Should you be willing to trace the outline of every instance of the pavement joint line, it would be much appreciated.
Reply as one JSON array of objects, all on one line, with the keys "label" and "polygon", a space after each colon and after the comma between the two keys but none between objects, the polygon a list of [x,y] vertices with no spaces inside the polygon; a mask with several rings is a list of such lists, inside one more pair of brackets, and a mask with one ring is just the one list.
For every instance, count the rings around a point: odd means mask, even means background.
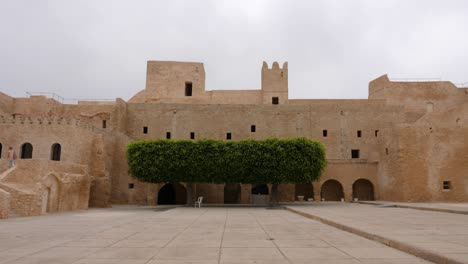
[{"label": "pavement joint line", "polygon": [[[468,211],[455,210],[451,209],[433,208],[427,207],[423,207],[407,205],[396,204],[390,203],[393,207],[399,208],[412,209],[419,210],[436,212],[447,213],[459,214],[468,215]],[[357,203],[369,205],[384,205],[388,203],[376,202],[372,202],[358,201]]]},{"label": "pavement joint line", "polygon": [[226,215],[224,224],[223,229],[219,250],[218,259],[218,264],[221,264],[221,257],[223,244],[225,231],[228,218],[229,211],[226,208]]},{"label": "pavement joint line", "polygon": [[[348,255],[351,259],[358,260],[356,261],[361,262],[358,258],[354,257],[348,253],[344,251],[333,245],[327,241],[322,239],[319,239],[328,245],[332,248],[334,248],[343,253],[346,255]],[[289,222],[292,222],[290,221],[286,218],[282,216],[280,216],[284,219]],[[294,223],[291,223],[297,227],[299,227],[299,225]],[[275,244],[276,246],[276,243],[277,242],[273,241]]]},{"label": "pavement joint line", "polygon": [[[264,226],[262,226],[262,225],[256,216],[250,213],[254,218],[257,223],[263,231],[268,237],[268,239],[272,241],[276,248],[287,261],[288,263],[293,264],[292,260],[289,259],[275,242],[275,238],[271,237],[269,233],[265,230]],[[270,214],[273,214],[273,212],[270,212]]]},{"label": "pavement joint line", "polygon": [[198,216],[196,216],[194,220],[189,224],[181,231],[175,236],[171,239],[162,247],[161,246],[161,250],[158,251],[157,254],[156,254],[149,259],[151,260],[157,260],[157,258],[156,258],[161,252],[163,248],[167,248],[165,247],[167,246],[178,237],[182,235],[182,234],[197,222],[201,216],[207,213],[207,210],[203,210]]},{"label": "pavement joint line", "polygon": [[393,239],[389,239],[379,235],[372,234],[368,232],[349,226],[321,217],[308,213],[303,212],[286,206],[286,210],[292,212],[310,219],[312,219],[348,232],[380,243],[385,245],[407,253],[420,258],[439,264],[464,264],[464,263],[429,251],[418,248],[402,242],[397,241]]}]

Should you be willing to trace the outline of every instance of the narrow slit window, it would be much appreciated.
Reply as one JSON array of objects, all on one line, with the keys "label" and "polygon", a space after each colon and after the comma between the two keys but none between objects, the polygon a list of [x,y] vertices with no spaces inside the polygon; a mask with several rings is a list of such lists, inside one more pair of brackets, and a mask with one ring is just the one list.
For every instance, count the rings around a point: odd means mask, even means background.
[{"label": "narrow slit window", "polygon": [[449,181],[443,181],[443,190],[448,190],[452,189],[451,182]]},{"label": "narrow slit window", "polygon": [[272,104],[274,105],[278,105],[279,103],[279,98],[277,97],[272,97]]},{"label": "narrow slit window", "polygon": [[322,131],[323,137],[327,137],[328,135],[328,131],[326,130],[324,130]]},{"label": "narrow slit window", "polygon": [[166,139],[171,139],[171,132],[166,132]]},{"label": "narrow slit window", "polygon": [[226,133],[226,138],[227,140],[231,140],[232,138],[232,134],[230,133]]},{"label": "narrow slit window", "polygon": [[192,96],[192,82],[186,82],[185,85],[185,96]]},{"label": "narrow slit window", "polygon": [[361,130],[358,130],[357,133],[357,137],[360,137],[358,138],[362,137],[362,133]]},{"label": "narrow slit window", "polygon": [[190,135],[190,139],[195,139],[195,132],[191,132]]},{"label": "narrow slit window", "polygon": [[351,155],[352,159],[358,159],[360,157],[360,153],[359,149],[352,149],[351,151]]},{"label": "narrow slit window", "polygon": [[144,126],[146,127],[143,127],[143,132],[144,134],[148,134],[148,127]]},{"label": "narrow slit window", "polygon": [[106,120],[102,120],[102,128],[106,128],[107,127],[107,123]]},{"label": "narrow slit window", "polygon": [[375,130],[375,137],[378,137],[379,130]]},{"label": "narrow slit window", "polygon": [[251,132],[256,132],[256,126],[255,125],[251,125]]}]

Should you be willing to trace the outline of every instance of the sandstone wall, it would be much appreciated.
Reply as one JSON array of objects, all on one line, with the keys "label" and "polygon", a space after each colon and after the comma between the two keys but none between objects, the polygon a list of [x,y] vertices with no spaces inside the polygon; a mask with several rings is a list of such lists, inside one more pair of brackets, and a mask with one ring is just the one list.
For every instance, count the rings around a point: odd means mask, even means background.
[{"label": "sandstone wall", "polygon": [[8,218],[10,210],[10,197],[11,197],[9,193],[1,189],[0,190],[0,219],[3,219]]}]

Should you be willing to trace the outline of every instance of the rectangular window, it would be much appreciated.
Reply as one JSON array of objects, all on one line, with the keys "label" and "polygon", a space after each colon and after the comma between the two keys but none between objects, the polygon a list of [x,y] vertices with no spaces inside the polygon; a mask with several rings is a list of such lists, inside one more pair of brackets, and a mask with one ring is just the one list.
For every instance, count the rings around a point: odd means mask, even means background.
[{"label": "rectangular window", "polygon": [[190,135],[190,139],[195,139],[195,132],[191,132]]},{"label": "rectangular window", "polygon": [[144,126],[146,127],[143,127],[143,132],[144,134],[148,134],[148,127]]},{"label": "rectangular window", "polygon": [[326,130],[324,130],[322,131],[323,137],[327,137],[328,135],[328,131]]},{"label": "rectangular window", "polygon": [[358,130],[357,133],[357,137],[359,137],[359,139],[362,135],[362,134],[361,130]]},{"label": "rectangular window", "polygon": [[134,184],[133,183],[129,183],[128,185],[128,189],[134,189]]},{"label": "rectangular window", "polygon": [[226,133],[226,138],[227,140],[231,140],[232,138],[232,134],[230,133]]},{"label": "rectangular window", "polygon": [[389,155],[389,151],[388,148],[385,148],[385,151],[386,155]]},{"label": "rectangular window", "polygon": [[106,120],[102,120],[102,128],[106,128],[107,125]]},{"label": "rectangular window", "polygon": [[251,132],[256,132],[256,126],[255,125],[251,125]]},{"label": "rectangular window", "polygon": [[379,132],[379,130],[375,130],[375,137],[377,137]]},{"label": "rectangular window", "polygon": [[448,190],[452,189],[451,182],[449,181],[443,181],[443,190]]},{"label": "rectangular window", "polygon": [[279,98],[277,97],[272,97],[272,104],[275,105],[279,104]]},{"label": "rectangular window", "polygon": [[171,132],[166,132],[166,139],[171,139]]},{"label": "rectangular window", "polygon": [[360,153],[359,149],[352,149],[351,152],[352,159],[358,159],[360,155]]},{"label": "rectangular window", "polygon": [[185,85],[185,96],[192,96],[192,82],[186,82]]}]

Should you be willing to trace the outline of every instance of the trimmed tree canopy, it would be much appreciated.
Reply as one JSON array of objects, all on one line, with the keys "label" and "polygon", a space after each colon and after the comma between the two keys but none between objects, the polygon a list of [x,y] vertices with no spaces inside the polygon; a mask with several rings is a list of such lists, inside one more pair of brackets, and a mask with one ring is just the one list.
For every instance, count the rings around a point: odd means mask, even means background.
[{"label": "trimmed tree canopy", "polygon": [[205,139],[199,140],[151,140],[139,141],[129,144],[127,152],[130,175],[141,181],[153,183],[174,182],[205,183],[269,183],[273,184],[292,183],[308,183],[318,180],[326,164],[325,150],[322,143],[303,138],[279,139],[274,138],[262,140],[250,140],[230,141]]}]

